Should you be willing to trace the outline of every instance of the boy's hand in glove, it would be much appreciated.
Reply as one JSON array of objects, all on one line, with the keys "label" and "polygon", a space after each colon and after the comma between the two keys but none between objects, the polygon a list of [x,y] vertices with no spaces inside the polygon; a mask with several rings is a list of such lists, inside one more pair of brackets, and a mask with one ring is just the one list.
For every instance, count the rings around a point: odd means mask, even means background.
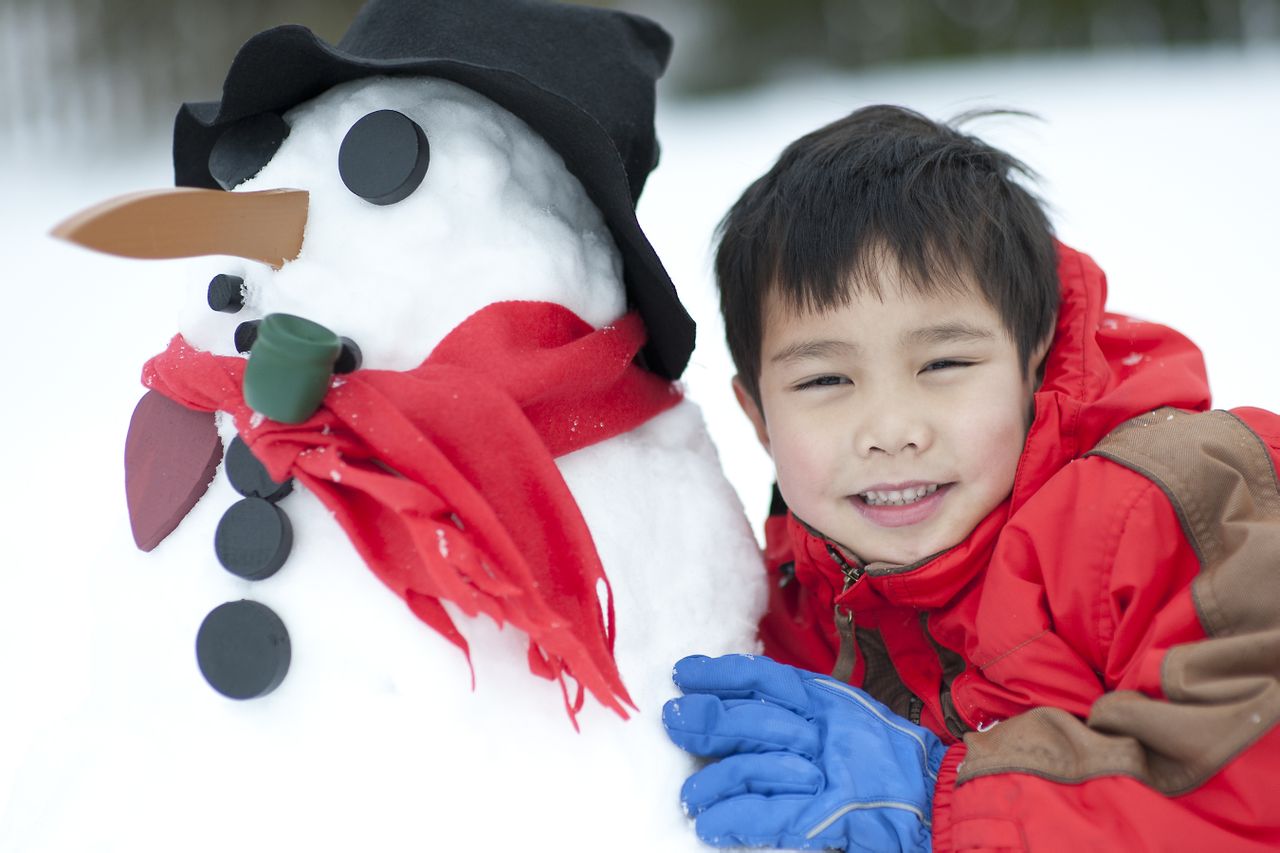
[{"label": "boy's hand in glove", "polygon": [[677,662],[672,678],[685,695],[666,703],[662,718],[670,738],[680,747],[696,755],[722,759],[693,774],[682,787],[682,801],[702,840],[715,846],[747,846],[926,851],[930,849],[932,797],[945,748],[936,735],[897,716],[862,691],[828,677],[755,656],[731,655],[718,658],[691,656]]}]

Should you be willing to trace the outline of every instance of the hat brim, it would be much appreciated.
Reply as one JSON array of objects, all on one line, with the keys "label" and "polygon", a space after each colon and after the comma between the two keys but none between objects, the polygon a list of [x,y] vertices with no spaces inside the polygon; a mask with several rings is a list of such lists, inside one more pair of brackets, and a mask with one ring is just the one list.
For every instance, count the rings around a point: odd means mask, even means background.
[{"label": "hat brim", "polygon": [[209,171],[208,160],[214,143],[230,123],[264,112],[283,112],[345,82],[376,75],[425,75],[449,80],[475,90],[523,120],[562,156],[570,172],[578,178],[606,221],[622,254],[627,295],[645,320],[649,338],[642,355],[649,370],[672,379],[682,374],[694,346],[695,326],[676,293],[673,283],[636,219],[624,165],[608,134],[591,116],[571,102],[510,71],[447,58],[375,59],[353,56],[325,42],[305,27],[287,24],[255,35],[240,50],[227,73],[221,101],[185,103],[175,121],[173,150],[176,186],[219,188]]}]

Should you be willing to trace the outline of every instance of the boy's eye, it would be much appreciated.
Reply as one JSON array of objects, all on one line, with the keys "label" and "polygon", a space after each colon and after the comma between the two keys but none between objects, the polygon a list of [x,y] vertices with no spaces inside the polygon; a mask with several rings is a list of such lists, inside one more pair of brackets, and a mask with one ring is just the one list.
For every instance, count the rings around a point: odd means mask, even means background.
[{"label": "boy's eye", "polygon": [[797,390],[801,390],[813,387],[819,387],[834,386],[847,383],[848,381],[845,377],[833,375],[828,375],[809,380],[795,386]]},{"label": "boy's eye", "polygon": [[928,363],[920,372],[930,372],[955,367],[963,367],[970,366],[971,362],[960,361],[947,359],[943,359]]}]

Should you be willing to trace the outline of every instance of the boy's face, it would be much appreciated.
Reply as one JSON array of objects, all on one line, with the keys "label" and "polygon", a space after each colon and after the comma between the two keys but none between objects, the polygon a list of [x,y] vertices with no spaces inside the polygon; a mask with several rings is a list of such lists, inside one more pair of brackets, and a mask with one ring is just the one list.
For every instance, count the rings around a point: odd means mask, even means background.
[{"label": "boy's face", "polygon": [[867,562],[911,563],[960,543],[1010,492],[1029,423],[1036,370],[1049,342],[1034,354],[1025,378],[1015,345],[997,315],[974,286],[965,293],[923,296],[901,286],[892,264],[879,271],[882,300],[868,293],[844,307],[819,314],[797,314],[773,298],[766,304],[760,385],[762,413],[735,378],[737,395],[775,463],[780,491],[793,513]]}]

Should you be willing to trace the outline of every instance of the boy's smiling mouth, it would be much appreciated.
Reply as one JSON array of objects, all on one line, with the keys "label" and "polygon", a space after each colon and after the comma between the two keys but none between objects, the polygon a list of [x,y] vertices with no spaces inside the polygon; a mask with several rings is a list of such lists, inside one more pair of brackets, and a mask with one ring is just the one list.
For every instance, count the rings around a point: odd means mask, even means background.
[{"label": "boy's smiling mouth", "polygon": [[906,485],[891,489],[881,488],[871,489],[857,494],[863,500],[869,505],[874,506],[895,505],[900,506],[914,503],[933,493],[939,488],[938,484]]},{"label": "boy's smiling mouth", "polygon": [[901,527],[920,523],[932,517],[939,508],[953,483],[912,482],[899,484],[882,484],[851,496],[848,500],[856,510],[871,523],[884,527]]}]

